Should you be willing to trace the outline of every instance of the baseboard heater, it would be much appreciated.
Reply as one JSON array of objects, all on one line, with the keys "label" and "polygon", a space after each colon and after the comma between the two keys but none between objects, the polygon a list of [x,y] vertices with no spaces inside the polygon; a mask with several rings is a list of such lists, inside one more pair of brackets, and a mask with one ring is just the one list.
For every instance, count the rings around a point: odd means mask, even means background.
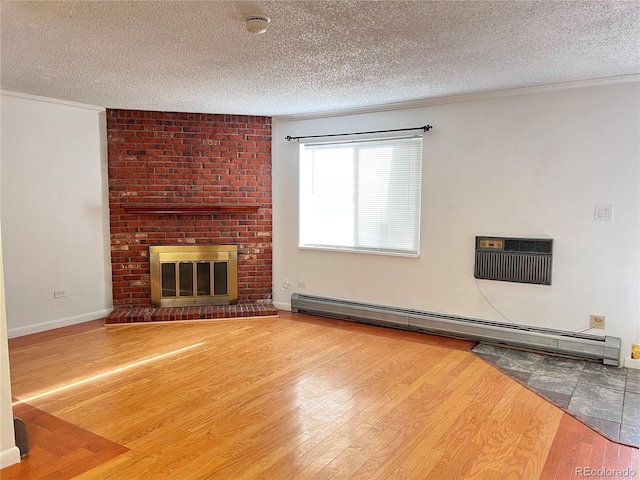
[{"label": "baseboard heater", "polygon": [[460,317],[396,307],[362,303],[337,299],[294,293],[291,298],[292,312],[306,313],[396,328],[423,332],[450,337],[526,348],[539,351],[599,360],[608,365],[619,366],[621,341],[618,337],[590,335],[536,327],[527,327],[477,319]]}]

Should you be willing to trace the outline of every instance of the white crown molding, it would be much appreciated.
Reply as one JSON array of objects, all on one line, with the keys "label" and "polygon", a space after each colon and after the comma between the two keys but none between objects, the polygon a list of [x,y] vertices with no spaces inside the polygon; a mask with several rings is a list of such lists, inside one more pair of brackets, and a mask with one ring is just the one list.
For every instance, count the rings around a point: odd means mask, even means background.
[{"label": "white crown molding", "polygon": [[73,107],[78,108],[86,109],[99,112],[104,112],[106,107],[102,107],[80,103],[57,99],[15,92],[0,90],[0,94],[6,96],[25,99],[50,103]]},{"label": "white crown molding", "polygon": [[[408,109],[497,98],[541,93],[566,90],[629,83],[640,82],[640,74],[625,76],[542,85],[509,89],[488,91],[429,98],[419,100],[327,111],[289,115],[277,115],[272,117],[273,123],[326,118]],[[86,109],[98,112],[104,112],[107,108],[97,106],[22,93],[0,90],[1,95]]]},{"label": "white crown molding", "polygon": [[436,97],[412,101],[377,105],[322,112],[273,116],[273,122],[283,122],[316,119],[390,111],[418,108],[440,105],[523,95],[542,93],[566,90],[629,83],[640,82],[640,74],[622,76],[599,79],[576,81],[499,90]]}]

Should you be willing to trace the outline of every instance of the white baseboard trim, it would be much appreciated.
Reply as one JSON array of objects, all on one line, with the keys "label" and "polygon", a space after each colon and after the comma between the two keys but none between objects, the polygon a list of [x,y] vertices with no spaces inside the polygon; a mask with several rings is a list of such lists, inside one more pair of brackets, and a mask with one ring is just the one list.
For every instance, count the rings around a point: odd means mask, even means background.
[{"label": "white baseboard trim", "polygon": [[640,359],[633,359],[629,357],[625,357],[624,362],[624,366],[628,368],[639,369],[640,369]]},{"label": "white baseboard trim", "polygon": [[0,452],[0,468],[5,468],[9,466],[20,462],[20,452],[17,446],[13,446]]},{"label": "white baseboard trim", "polygon": [[49,330],[62,327],[86,322],[106,317],[111,313],[112,309],[107,309],[98,311],[71,317],[68,317],[22,327],[10,328],[7,330],[8,338],[13,338]]},{"label": "white baseboard trim", "polygon": [[280,302],[273,302],[274,308],[275,306],[278,310],[282,310],[291,311],[291,305],[290,303]]}]

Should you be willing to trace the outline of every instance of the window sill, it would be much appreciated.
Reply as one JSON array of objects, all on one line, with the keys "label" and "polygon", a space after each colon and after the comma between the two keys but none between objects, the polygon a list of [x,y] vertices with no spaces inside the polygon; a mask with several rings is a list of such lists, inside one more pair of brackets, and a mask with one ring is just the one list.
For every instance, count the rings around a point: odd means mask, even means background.
[{"label": "window sill", "polygon": [[390,256],[412,258],[420,258],[420,253],[398,252],[353,249],[334,247],[322,247],[299,245],[298,248],[300,250],[321,251],[341,253],[350,253],[370,255]]}]

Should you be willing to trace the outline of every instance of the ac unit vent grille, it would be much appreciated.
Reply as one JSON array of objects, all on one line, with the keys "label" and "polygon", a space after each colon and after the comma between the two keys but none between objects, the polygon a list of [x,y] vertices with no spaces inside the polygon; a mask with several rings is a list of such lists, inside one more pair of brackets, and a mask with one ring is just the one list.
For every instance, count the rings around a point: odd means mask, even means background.
[{"label": "ac unit vent grille", "polygon": [[535,253],[533,252],[542,253],[552,253],[552,240],[511,239],[504,239],[504,251],[518,252],[525,253],[523,252]]},{"label": "ac unit vent grille", "polygon": [[475,278],[481,279],[536,284],[551,285],[552,261],[552,253],[553,239],[529,239],[486,237],[476,237],[476,244],[474,274]]}]

